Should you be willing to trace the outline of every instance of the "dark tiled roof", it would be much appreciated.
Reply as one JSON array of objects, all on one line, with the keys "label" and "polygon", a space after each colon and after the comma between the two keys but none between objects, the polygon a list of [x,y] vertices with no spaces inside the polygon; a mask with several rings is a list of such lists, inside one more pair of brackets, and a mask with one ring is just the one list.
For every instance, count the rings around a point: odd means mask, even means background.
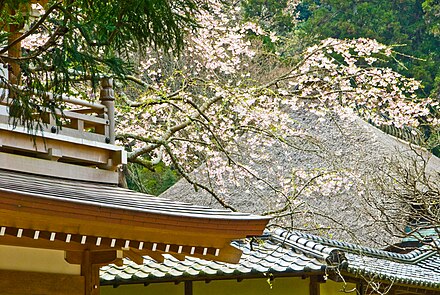
[{"label": "dark tiled roof", "polygon": [[289,273],[320,272],[324,270],[325,261],[326,254],[318,251],[309,256],[304,253],[293,248],[287,248],[282,246],[277,242],[269,238],[265,238],[251,242],[248,240],[233,241],[232,245],[242,250],[243,254],[239,264],[231,264],[220,262],[202,260],[197,258],[187,257],[183,262],[167,254],[164,263],[158,263],[145,255],[144,265],[137,265],[130,261],[126,260],[126,265],[119,267],[114,265],[106,266],[101,269],[101,280],[102,284],[120,284],[137,282],[158,281],[166,281],[184,278],[193,280],[209,278],[218,278],[234,276],[239,277],[253,275],[263,276],[267,273]]},{"label": "dark tiled roof", "polygon": [[337,267],[347,274],[368,279],[380,279],[396,283],[412,285],[420,287],[440,288],[440,254],[426,246],[406,254],[398,254],[323,238],[307,234],[282,230],[276,230],[258,240],[234,241],[232,245],[243,250],[243,255],[239,264],[228,264],[187,257],[183,262],[171,256],[167,255],[164,263],[158,263],[146,256],[143,265],[137,265],[127,260],[123,268],[112,265],[103,267],[101,271],[101,283],[105,285],[145,282],[172,281],[187,279],[197,280],[202,279],[240,278],[241,277],[258,276],[262,277],[270,273],[274,274],[293,275],[308,273],[324,274],[326,268],[332,268]]},{"label": "dark tiled roof", "polygon": [[0,192],[7,192],[23,194],[41,198],[71,202],[102,207],[120,209],[141,212],[185,217],[236,220],[244,219],[248,220],[267,219],[269,218],[245,213],[232,212],[227,210],[210,208],[205,206],[200,206],[157,197],[106,184],[60,179],[10,171],[0,169]]},{"label": "dark tiled roof", "polygon": [[395,253],[328,239],[308,234],[295,232],[294,234],[283,230],[276,230],[274,234],[280,236],[289,241],[298,239],[298,237],[315,242],[322,245],[339,249],[343,251],[347,260],[343,265],[344,269],[349,273],[369,279],[377,279],[389,281],[396,283],[435,288],[440,288],[440,254],[428,245],[404,254]]},{"label": "dark tiled roof", "polygon": [[325,238],[301,232],[290,233],[284,230],[276,230],[274,235],[278,235],[286,240],[289,240],[301,238],[318,243],[322,245],[326,245],[357,254],[372,257],[376,257],[384,259],[389,259],[394,261],[398,261],[406,263],[416,262],[434,254],[434,251],[428,251],[427,248],[422,248],[416,249],[408,253],[404,254],[396,253],[362,246],[354,244]]}]

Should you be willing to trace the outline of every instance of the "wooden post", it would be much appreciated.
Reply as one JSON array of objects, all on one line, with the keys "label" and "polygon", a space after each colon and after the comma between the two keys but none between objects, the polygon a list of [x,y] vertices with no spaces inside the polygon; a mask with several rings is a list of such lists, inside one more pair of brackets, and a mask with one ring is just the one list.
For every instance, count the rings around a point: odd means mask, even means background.
[{"label": "wooden post", "polygon": [[108,122],[109,128],[108,139],[109,137],[108,143],[113,144],[115,143],[115,115],[114,117],[115,110],[114,103],[115,97],[114,99],[113,80],[110,78],[101,78],[101,84],[100,99],[102,104],[106,106],[107,110]]},{"label": "wooden post", "polygon": [[193,295],[193,285],[192,281],[185,281],[184,284],[184,295]]},{"label": "wooden post", "polygon": [[100,290],[99,265],[93,264],[91,252],[89,250],[85,250],[82,255],[81,271],[81,275],[85,278],[85,295],[100,295]]},{"label": "wooden post", "polygon": [[356,285],[357,294],[362,295],[366,294],[365,293],[365,288],[362,280],[360,280]]},{"label": "wooden post", "polygon": [[320,295],[320,284],[317,276],[310,276],[309,293],[311,295]]},{"label": "wooden post", "polygon": [[[10,62],[9,65],[8,78],[9,82],[16,85],[20,83],[19,76],[20,78],[20,67],[18,63],[16,62]],[[20,37],[21,35],[22,34],[18,31],[21,29],[21,26],[15,25],[9,25],[9,30],[10,34],[8,38],[8,44],[10,44]],[[8,57],[13,58],[19,58],[21,55],[21,42],[18,42],[8,50]]]}]

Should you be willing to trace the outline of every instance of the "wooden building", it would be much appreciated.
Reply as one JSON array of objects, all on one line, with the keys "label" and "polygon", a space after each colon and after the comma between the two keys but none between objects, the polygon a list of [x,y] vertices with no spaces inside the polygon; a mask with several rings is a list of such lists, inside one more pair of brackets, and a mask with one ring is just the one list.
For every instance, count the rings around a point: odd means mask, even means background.
[{"label": "wooden building", "polygon": [[[176,202],[139,193],[118,187],[118,167],[126,163],[126,155],[123,148],[115,145],[114,118],[114,99],[111,79],[102,79],[100,102],[92,102],[66,96],[61,97],[65,109],[43,110],[42,128],[31,132],[27,126],[11,125],[10,105],[12,99],[3,94],[0,102],[0,289],[2,294],[99,294],[99,268],[110,263],[122,265],[124,257],[142,265],[144,254],[161,261],[165,252],[181,260],[188,256],[228,262],[238,262],[242,252],[230,246],[231,240],[261,234],[268,222],[268,218]],[[14,64],[9,65],[9,81],[18,75]],[[12,56],[20,53],[19,42],[8,52]],[[10,43],[19,35],[11,33]],[[52,99],[51,93],[46,93],[47,99]]]}]

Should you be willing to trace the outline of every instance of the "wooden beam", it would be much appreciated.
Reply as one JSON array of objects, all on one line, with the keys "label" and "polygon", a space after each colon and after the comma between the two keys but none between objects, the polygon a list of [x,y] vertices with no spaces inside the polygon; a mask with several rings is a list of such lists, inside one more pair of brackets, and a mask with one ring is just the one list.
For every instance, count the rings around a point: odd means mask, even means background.
[{"label": "wooden beam", "polygon": [[96,147],[87,146],[82,144],[81,140],[79,140],[75,143],[68,142],[47,137],[36,136],[33,141],[29,134],[25,134],[8,130],[0,130],[0,135],[2,138],[2,147],[25,152],[47,154],[49,148],[54,148],[58,150],[62,153],[63,158],[72,160],[82,161],[91,165],[94,164],[107,164],[109,159],[113,156],[111,151],[109,150]]},{"label": "wooden beam", "polygon": [[[186,255],[190,255],[210,260],[220,260],[211,254],[220,249],[198,247],[184,246],[152,242],[142,242],[103,237],[87,236],[79,234],[72,234],[61,232],[55,232],[40,230],[0,226],[0,244],[16,246],[21,246],[33,248],[54,249],[68,251],[65,255],[65,260],[73,264],[80,264],[82,260],[82,256],[81,252],[86,249],[92,251],[92,257],[96,256],[94,263],[101,263],[99,255],[108,255],[110,258],[101,262],[105,264],[112,263],[122,266],[122,257],[128,257],[135,262],[139,264],[143,264],[143,256],[147,255],[159,262],[163,262],[165,253],[172,255],[179,260],[184,260]],[[123,255],[119,254],[105,254],[106,252],[111,253],[120,249],[124,251]],[[190,253],[194,248],[194,252]],[[202,253],[206,250],[206,254]]]},{"label": "wooden beam", "polygon": [[118,263],[122,262],[123,256],[123,251],[121,250],[110,250],[106,251],[96,251],[90,252],[91,256],[90,260],[92,264],[100,265],[104,265],[112,263]]},{"label": "wooden beam", "polygon": [[32,294],[59,295],[57,294],[70,295],[77,295],[84,294],[84,277],[77,275],[69,275],[50,273],[27,272],[23,271],[0,270],[0,289],[1,294],[15,295]]},{"label": "wooden beam", "polygon": [[143,255],[147,255],[153,259],[157,262],[159,263],[163,263],[165,258],[163,257],[165,256],[161,255],[161,252],[152,251],[148,250],[144,250],[141,252],[145,254]]},{"label": "wooden beam", "polygon": [[[76,202],[71,202],[61,199],[40,197],[35,193],[16,193],[12,191],[6,191],[0,188],[0,219],[4,226],[8,226],[35,229],[44,229],[56,232],[68,232],[85,235],[114,237],[129,240],[159,241],[163,244],[191,245],[198,246],[195,253],[203,256],[203,247],[220,248],[219,255],[228,256],[232,258],[239,258],[242,252],[229,245],[230,240],[240,238],[246,233],[260,233],[259,229],[263,228],[268,220],[240,220],[232,222],[227,219],[196,218],[176,215],[161,214],[101,206]],[[212,254],[215,258],[215,250]],[[79,187],[78,189],[88,189]]]},{"label": "wooden beam", "polygon": [[[116,249],[122,249],[126,242],[130,241],[132,249],[136,249],[143,243],[143,250],[162,253],[178,254],[197,257],[205,259],[236,263],[241,255],[241,251],[227,244],[230,240],[221,236],[209,234],[205,236],[197,235],[192,231],[182,232],[178,230],[157,232],[151,228],[138,229],[134,226],[125,226],[121,227],[111,223],[108,219],[105,225],[95,219],[89,226],[83,223],[85,218],[81,219],[81,213],[76,214],[77,219],[55,219],[33,214],[22,214],[17,208],[28,208],[36,204],[39,199],[33,198],[33,204],[24,202],[24,195],[18,204],[14,206],[16,210],[10,214],[3,214],[6,206],[7,194],[2,194],[0,214],[1,226],[7,229],[5,236],[0,236],[0,243],[19,246],[36,247],[37,245],[43,248],[54,249],[57,245],[60,250],[81,250],[86,248],[95,250]],[[217,248],[196,246],[200,243],[207,242],[213,243],[222,241],[224,245]],[[131,240],[126,238],[128,234],[132,235],[136,240],[149,236],[150,241]],[[105,208],[100,208],[100,212],[109,217],[115,218],[118,216],[105,213]],[[178,244],[161,242],[172,237]],[[17,237],[17,232],[20,228],[24,230],[22,239]],[[40,231],[40,238],[36,240],[32,239],[36,231]],[[112,231],[100,234],[103,225]],[[56,233],[54,240],[49,240],[52,233]],[[194,243],[195,246],[186,246],[188,242]],[[89,234],[99,234],[101,238]],[[48,205],[51,202],[46,200],[44,204]],[[70,241],[65,242],[70,234]],[[117,227],[122,230],[114,232]],[[50,212],[50,208],[46,208],[46,212]],[[156,219],[156,227],[160,220]],[[81,240],[86,236],[86,242]],[[183,252],[178,253],[181,247]],[[160,255],[153,256],[159,259]],[[114,237],[116,238],[107,238],[106,236]],[[81,212],[86,213],[86,209]],[[62,208],[61,204],[58,209]],[[57,225],[60,227],[52,227]]]},{"label": "wooden beam", "polygon": [[132,250],[127,250],[123,251],[123,257],[128,257],[130,260],[139,265],[143,265],[143,264],[144,259],[143,256],[137,253]]},{"label": "wooden beam", "polygon": [[88,181],[92,181],[111,184],[118,184],[118,173],[111,171],[86,167],[70,164],[29,157],[4,153],[0,152],[0,169],[5,169],[19,172],[24,171],[41,175],[59,177],[68,179]]},{"label": "wooden beam", "polygon": [[67,243],[60,241],[52,241],[40,239],[35,240],[35,239],[27,237],[22,237],[20,238],[8,236],[0,236],[0,245],[4,245],[24,247],[35,248],[46,249],[59,250],[80,251],[85,249],[88,246],[75,243]]}]

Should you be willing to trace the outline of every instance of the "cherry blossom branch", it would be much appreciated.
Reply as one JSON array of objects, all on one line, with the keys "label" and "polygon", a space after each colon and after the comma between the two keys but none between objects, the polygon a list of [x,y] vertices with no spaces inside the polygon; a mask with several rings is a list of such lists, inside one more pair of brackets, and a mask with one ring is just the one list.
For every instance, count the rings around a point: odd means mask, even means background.
[{"label": "cherry blossom branch", "polygon": [[[128,103],[130,107],[142,107],[150,105],[155,104],[165,103],[167,99],[168,100],[178,95],[184,91],[188,88],[189,84],[185,83],[181,88],[169,94],[165,95],[160,90],[155,88],[151,85],[140,79],[130,75],[125,76],[125,78],[130,81],[134,82],[139,85],[146,87],[148,89],[152,90],[157,93],[159,97],[158,98],[136,102],[129,101]],[[179,100],[183,100],[181,99],[179,98]]]},{"label": "cherry blossom branch", "polygon": [[[321,173],[317,175],[316,175],[308,180],[301,188],[298,192],[296,192],[294,196],[291,198],[294,200],[298,198],[309,185],[317,179],[328,173]],[[264,211],[263,215],[273,215],[282,213],[289,209],[291,205],[290,202],[283,207],[279,209],[271,211],[265,212]]]},{"label": "cherry blossom branch", "polygon": [[34,59],[43,52],[47,51],[51,46],[56,45],[56,42],[57,38],[64,36],[68,31],[69,30],[65,27],[63,26],[59,26],[55,31],[45,43],[45,44],[41,46],[34,52],[31,55],[20,57],[0,56],[3,59],[7,61],[13,61],[17,62],[30,60]]},{"label": "cherry blossom branch", "polygon": [[261,90],[266,89],[286,79],[288,79],[289,75],[298,69],[310,58],[318,52],[321,51],[326,48],[332,46],[332,44],[327,44],[317,48],[308,54],[299,62],[286,73],[276,78],[257,88],[257,90]]},{"label": "cherry blossom branch", "polygon": [[237,212],[238,210],[228,204],[220,197],[210,188],[202,184],[192,180],[192,178],[183,170],[171,149],[166,143],[164,147],[172,162],[182,177],[183,177],[192,185],[196,188],[200,188],[204,190],[214,197],[220,205],[234,212]]},{"label": "cherry blossom branch", "polygon": [[[315,150],[302,148],[294,144],[289,140],[281,136],[276,134],[273,132],[269,130],[264,130],[264,129],[249,125],[243,126],[245,125],[241,125],[236,127],[238,128],[236,129],[240,129],[258,133],[263,134],[267,136],[275,139],[290,147],[295,148],[295,149],[307,152],[317,152],[320,150]],[[312,138],[308,138],[309,141],[312,141]],[[296,136],[301,138],[301,136],[300,135]],[[316,145],[318,144],[314,143],[312,143]]]},{"label": "cherry blossom branch", "polygon": [[[165,133],[160,141],[164,142],[168,141],[171,136],[177,132],[183,129],[192,124],[194,120],[201,116],[200,113],[193,113],[189,118],[180,124],[174,126],[168,129],[169,130]],[[131,160],[140,156],[141,155],[148,153],[157,148],[157,145],[147,145],[147,146],[139,149],[128,154],[128,160],[132,161]],[[203,104],[200,108],[202,112],[206,111],[211,105],[221,100],[221,97],[214,97]]]}]

